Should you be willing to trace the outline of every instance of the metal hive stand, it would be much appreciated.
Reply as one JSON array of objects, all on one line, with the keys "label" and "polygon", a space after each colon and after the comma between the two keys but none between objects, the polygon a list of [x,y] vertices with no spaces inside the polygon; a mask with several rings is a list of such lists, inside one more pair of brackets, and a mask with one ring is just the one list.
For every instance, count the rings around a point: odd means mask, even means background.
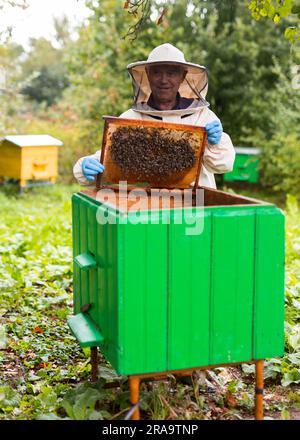
[{"label": "metal hive stand", "polygon": [[[149,378],[160,379],[170,374],[177,374],[182,376],[191,375],[194,371],[201,370],[205,370],[213,368],[235,366],[245,363],[250,364],[255,364],[255,420],[263,420],[263,395],[264,379],[263,375],[264,365],[264,360],[257,360],[253,361],[237,362],[236,363],[212,365],[203,367],[179,370],[174,370],[156,373],[129,375],[130,401],[132,405],[132,411],[130,411],[131,419],[134,420],[140,420],[139,399],[139,393],[141,380]],[[97,346],[91,348],[92,381],[94,382],[97,380],[98,354]]]}]

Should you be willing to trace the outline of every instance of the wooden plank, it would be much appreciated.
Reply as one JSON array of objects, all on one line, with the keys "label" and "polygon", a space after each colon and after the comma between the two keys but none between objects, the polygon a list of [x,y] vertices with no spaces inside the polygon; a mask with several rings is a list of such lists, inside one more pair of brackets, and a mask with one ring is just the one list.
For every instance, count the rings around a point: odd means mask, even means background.
[{"label": "wooden plank", "polygon": [[169,227],[169,262],[168,323],[168,370],[178,369],[209,364],[209,330],[210,280],[211,226],[210,213],[206,212],[204,223],[204,231],[198,235],[186,235],[186,229],[187,225],[171,223]]},{"label": "wooden plank", "polygon": [[167,247],[167,225],[161,224],[127,224],[119,225],[118,246],[118,278],[119,282],[118,286],[119,294],[118,302],[119,306],[119,345],[120,365],[119,372],[123,374],[132,374],[140,372],[162,371],[166,370],[167,344],[167,337],[166,333],[167,325],[166,303],[167,299],[166,255]]},{"label": "wooden plank", "polygon": [[211,364],[236,362],[251,359],[253,310],[253,303],[254,245],[254,209],[235,209],[229,212],[225,210],[219,209],[213,213],[212,234],[211,285],[211,341],[210,360]]},{"label": "wooden plank", "polygon": [[[119,309],[120,305],[119,302],[121,301],[119,289],[118,268],[119,239],[118,234],[117,224],[108,224],[104,225],[106,237],[105,252],[105,272],[106,282],[105,303],[106,315],[107,313],[106,321],[108,333],[108,358],[112,365],[118,370],[119,368],[119,352],[120,348],[119,341]],[[121,319],[128,320],[127,316],[123,315]]]},{"label": "wooden plank", "polygon": [[0,177],[7,177],[11,178],[20,179],[21,177],[21,170],[22,158],[21,156],[22,150],[18,147],[5,140],[0,143]]},{"label": "wooden plank", "polygon": [[[76,193],[72,198],[72,225],[73,247],[73,259],[80,254],[80,234],[81,230],[80,225],[80,197]],[[80,268],[75,264],[73,264],[73,280],[74,308],[74,312],[75,314],[79,313],[81,304],[82,304],[81,297],[81,279]]]},{"label": "wooden plank", "polygon": [[[81,199],[79,206],[79,210],[80,232],[80,254],[84,253],[88,251],[88,230],[87,207],[87,202]],[[90,303],[89,292],[89,275],[87,272],[81,271],[80,281],[81,301],[80,306]]]},{"label": "wooden plank", "polygon": [[94,321],[90,318],[88,314],[80,313],[68,319],[68,324],[71,330],[76,338],[79,342],[82,347],[89,347],[100,346],[103,342],[104,338]]},{"label": "wooden plank", "polygon": [[235,194],[233,194],[211,188],[204,187],[204,202],[205,206],[212,206],[212,205],[216,206],[239,205],[264,205],[270,206],[274,205],[268,202],[267,202],[252,198]]},{"label": "wooden plank", "polygon": [[255,281],[254,325],[254,359],[260,359],[283,355],[284,349],[284,217],[282,211],[275,207],[257,210],[256,221],[256,246],[255,269],[256,276]]},{"label": "wooden plank", "polygon": [[96,218],[97,208],[95,205],[90,203],[87,209],[88,219],[88,232],[87,230],[88,238],[88,247],[89,253],[91,253],[96,264],[95,268],[89,270],[88,274],[89,284],[89,299],[92,306],[89,312],[94,321],[99,324],[99,304],[98,279],[99,261],[97,258],[97,222]]}]

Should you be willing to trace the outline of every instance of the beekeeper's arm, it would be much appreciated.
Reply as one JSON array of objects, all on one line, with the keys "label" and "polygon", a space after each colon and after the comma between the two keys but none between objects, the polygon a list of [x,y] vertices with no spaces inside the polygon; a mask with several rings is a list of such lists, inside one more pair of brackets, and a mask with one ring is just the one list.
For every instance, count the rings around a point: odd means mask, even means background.
[{"label": "beekeeper's arm", "polygon": [[89,156],[85,156],[79,159],[75,164],[73,168],[73,173],[79,184],[85,186],[94,185],[96,176],[99,172],[103,172],[104,167],[100,162],[100,157],[101,151],[99,150],[94,154]]},{"label": "beekeeper's arm", "polygon": [[208,143],[205,149],[203,157],[203,163],[206,169],[210,172],[217,174],[228,172],[232,170],[235,158],[235,151],[231,140],[228,134],[224,133],[221,122],[216,118],[205,126],[208,136]]},{"label": "beekeeper's arm", "polygon": [[[95,154],[88,156],[83,157],[78,160],[75,164],[73,168],[73,172],[74,176],[80,185],[86,186],[90,185],[94,185],[95,181],[95,177],[98,172],[103,172],[103,166],[100,162],[100,156],[101,152],[99,149]],[[137,113],[132,110],[128,110],[121,114],[120,117],[130,119],[139,119],[142,117]],[[93,159],[92,161],[84,159]]]}]

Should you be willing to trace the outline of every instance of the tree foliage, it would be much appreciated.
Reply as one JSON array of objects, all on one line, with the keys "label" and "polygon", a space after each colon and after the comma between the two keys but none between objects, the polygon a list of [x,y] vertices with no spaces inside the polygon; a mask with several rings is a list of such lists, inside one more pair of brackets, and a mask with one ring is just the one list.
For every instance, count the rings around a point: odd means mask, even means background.
[{"label": "tree foliage", "polygon": [[[159,18],[162,12],[161,1],[151,2],[152,18],[148,18],[136,39],[124,38],[133,19],[123,7],[124,1],[96,0],[87,2],[93,13],[89,19],[88,25],[81,29],[79,41],[72,47],[68,61],[71,84],[65,95],[65,100],[73,109],[80,119],[84,134],[83,147],[84,154],[92,153],[101,146],[102,126],[102,115],[109,114],[117,116],[132,106],[132,95],[131,81],[125,66],[132,62],[146,59],[153,48],[161,43],[170,42],[183,51],[187,60],[204,65],[209,69],[209,89],[207,98],[213,110],[221,120],[225,131],[229,133],[235,145],[261,147],[273,160],[263,159],[264,183],[268,185],[275,185],[277,189],[290,189],[294,192],[297,185],[291,188],[291,179],[286,178],[292,170],[295,179],[299,179],[287,162],[279,160],[285,150],[278,148],[279,137],[285,138],[286,133],[284,125],[296,127],[298,123],[297,107],[297,93],[292,89],[290,76],[291,62],[288,41],[281,37],[286,25],[281,21],[275,27],[271,20],[254,22],[247,8],[248,2],[244,0],[236,0],[229,2],[197,0],[179,0],[168,3],[168,12],[159,27],[153,17]],[[287,144],[296,148],[299,134],[294,133],[292,141]],[[283,114],[285,123],[279,121]],[[283,172],[286,177],[283,184]],[[280,107],[281,115],[277,114]]]},{"label": "tree foliage", "polygon": [[[283,18],[289,18],[295,23],[286,28],[284,35],[291,43],[295,43],[296,41],[300,41],[300,29],[299,25],[300,13],[300,0],[246,0],[245,5],[250,11],[252,16],[255,20],[259,20],[263,17],[266,17],[270,19],[275,23],[279,23]],[[143,28],[148,19],[151,17],[152,8],[155,2],[150,0],[132,0],[130,1],[125,1],[123,7],[127,10],[130,15],[134,17],[135,23],[131,25],[126,35],[126,36],[135,39]],[[234,11],[236,2],[236,0],[227,1],[219,0],[214,0],[213,2],[218,9],[228,10],[226,12]],[[175,3],[171,0],[163,2],[163,7],[156,24],[160,24],[163,20],[168,10],[168,6]],[[200,0],[192,3],[198,3],[198,7],[204,1]]]},{"label": "tree foliage", "polygon": [[0,45],[0,132],[15,131],[17,127],[16,119],[22,108],[23,100],[20,92],[23,84],[20,80],[20,66],[18,61],[23,51],[21,46],[10,42],[5,45]]},{"label": "tree foliage", "polygon": [[263,178],[262,183],[266,186],[271,187],[276,190],[282,190],[296,195],[300,195],[300,151],[299,147],[300,139],[300,101],[299,96],[291,86],[291,84],[280,63],[276,60],[273,70],[276,74],[278,78],[274,87],[270,92],[270,107],[269,111],[270,133],[263,133],[261,143],[262,147],[261,170]]},{"label": "tree foliage", "polygon": [[[150,51],[157,45],[167,41],[179,47],[184,52],[187,59],[193,62],[206,65],[209,69],[210,83],[208,99],[212,108],[222,120],[225,128],[231,135],[235,143],[250,142],[249,134],[258,127],[268,128],[268,109],[261,97],[276,83],[276,75],[270,68],[273,64],[272,55],[288,64],[287,42],[280,38],[280,26],[275,28],[270,22],[265,24],[258,22],[254,27],[244,1],[223,2],[221,6],[219,2],[193,1],[179,0],[169,5],[168,16],[160,27],[150,19],[137,40],[123,39],[131,19],[121,8],[123,1],[87,2],[94,13],[89,21],[89,25],[83,29],[77,45],[73,49],[69,62],[72,84],[68,94],[83,118],[87,118],[100,134],[101,130],[99,123],[103,114],[120,114],[132,105],[132,92],[130,79],[125,67],[131,62],[146,59]],[[152,2],[152,10],[158,17],[161,11],[161,4]]]},{"label": "tree foliage", "polygon": [[62,47],[56,49],[51,42],[44,38],[34,39],[30,39],[30,49],[24,60],[21,62],[22,66],[22,75],[27,83],[21,92],[30,99],[39,103],[45,102],[48,106],[58,101],[61,96],[63,91],[69,84],[67,73],[64,61],[64,56],[70,41],[70,34],[67,21],[63,20],[56,20],[56,29],[57,39]]},{"label": "tree foliage", "polygon": [[69,84],[69,82],[66,76],[65,70],[62,65],[57,64],[57,65],[49,67],[47,66],[43,66],[35,77],[31,80],[29,84],[25,86],[22,90],[22,94],[39,103],[45,102],[49,106],[55,103],[61,96],[63,91]]},{"label": "tree foliage", "polygon": [[300,28],[299,24],[300,16],[300,0],[250,0],[249,4],[249,8],[251,12],[252,16],[255,20],[260,20],[262,17],[270,19],[275,23],[279,23],[281,20],[286,18],[294,24],[289,25],[291,26],[286,27],[284,34],[287,39],[292,43],[300,42]]},{"label": "tree foliage", "polygon": [[[65,16],[60,19],[56,19],[55,26],[57,47],[54,47],[53,43],[43,38],[31,39],[29,51],[26,53],[22,46],[13,43],[10,33],[2,34],[2,42],[0,42],[0,131],[5,133],[18,131],[23,125],[24,119],[23,117],[26,113],[32,107],[32,103],[36,104],[51,105],[59,100],[63,91],[69,85],[64,59],[65,54],[69,47],[72,43],[71,39],[69,21]],[[0,6],[4,7],[3,1]],[[19,5],[24,4],[19,1]],[[25,96],[30,99],[25,100]]]},{"label": "tree foliage", "polygon": [[15,7],[20,7],[24,9],[28,6],[26,0],[0,0],[0,10],[8,6]]},{"label": "tree foliage", "polygon": [[[4,11],[12,7],[18,7],[24,9],[28,8],[27,0],[0,0],[0,12]],[[6,41],[6,40],[11,34],[12,27],[10,26],[9,26],[3,29],[0,29],[0,41],[2,40]]]},{"label": "tree foliage", "polygon": [[[298,90],[292,88],[291,69],[295,61],[290,58],[289,42],[281,36],[287,25],[281,20],[275,25],[272,19],[253,21],[248,8],[249,0],[222,1],[218,0],[170,0],[166,2],[151,0],[151,16],[146,17],[139,31],[138,38],[124,38],[131,26],[140,16],[142,0],[138,2],[130,1],[125,9],[123,0],[87,0],[86,3],[92,13],[87,22],[80,30],[78,42],[70,42],[67,19],[56,23],[58,47],[43,39],[32,40],[30,52],[22,59],[13,57],[13,51],[5,52],[7,57],[5,70],[9,68],[10,93],[15,93],[13,100],[7,92],[0,105],[6,102],[4,113],[13,119],[16,114],[16,108],[25,108],[24,100],[20,105],[14,105],[14,99],[20,102],[20,82],[24,93],[35,102],[44,102],[48,105],[56,104],[57,122],[68,112],[68,124],[76,119],[76,129],[81,129],[82,141],[76,154],[89,154],[100,148],[102,137],[102,116],[106,114],[119,115],[131,106],[133,97],[131,81],[125,66],[132,62],[146,59],[153,48],[161,43],[170,42],[183,51],[187,60],[204,65],[209,69],[209,89],[207,98],[213,110],[222,121],[225,131],[229,133],[235,145],[260,147],[265,154],[262,163],[264,184],[295,192],[300,186],[300,177],[288,159],[293,151],[296,158],[299,133],[294,127],[299,126]],[[16,81],[18,73],[20,81]]]}]

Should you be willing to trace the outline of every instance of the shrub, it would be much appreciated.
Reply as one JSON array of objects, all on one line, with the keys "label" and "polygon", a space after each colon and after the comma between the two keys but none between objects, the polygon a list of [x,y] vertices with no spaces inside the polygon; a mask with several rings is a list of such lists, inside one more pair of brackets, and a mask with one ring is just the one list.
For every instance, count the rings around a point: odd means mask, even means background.
[{"label": "shrub", "polygon": [[288,192],[294,195],[300,195],[300,140],[294,132],[286,136],[279,132],[270,142],[266,144],[262,151],[261,165],[262,183],[266,186],[272,186],[275,191],[281,191]]}]

